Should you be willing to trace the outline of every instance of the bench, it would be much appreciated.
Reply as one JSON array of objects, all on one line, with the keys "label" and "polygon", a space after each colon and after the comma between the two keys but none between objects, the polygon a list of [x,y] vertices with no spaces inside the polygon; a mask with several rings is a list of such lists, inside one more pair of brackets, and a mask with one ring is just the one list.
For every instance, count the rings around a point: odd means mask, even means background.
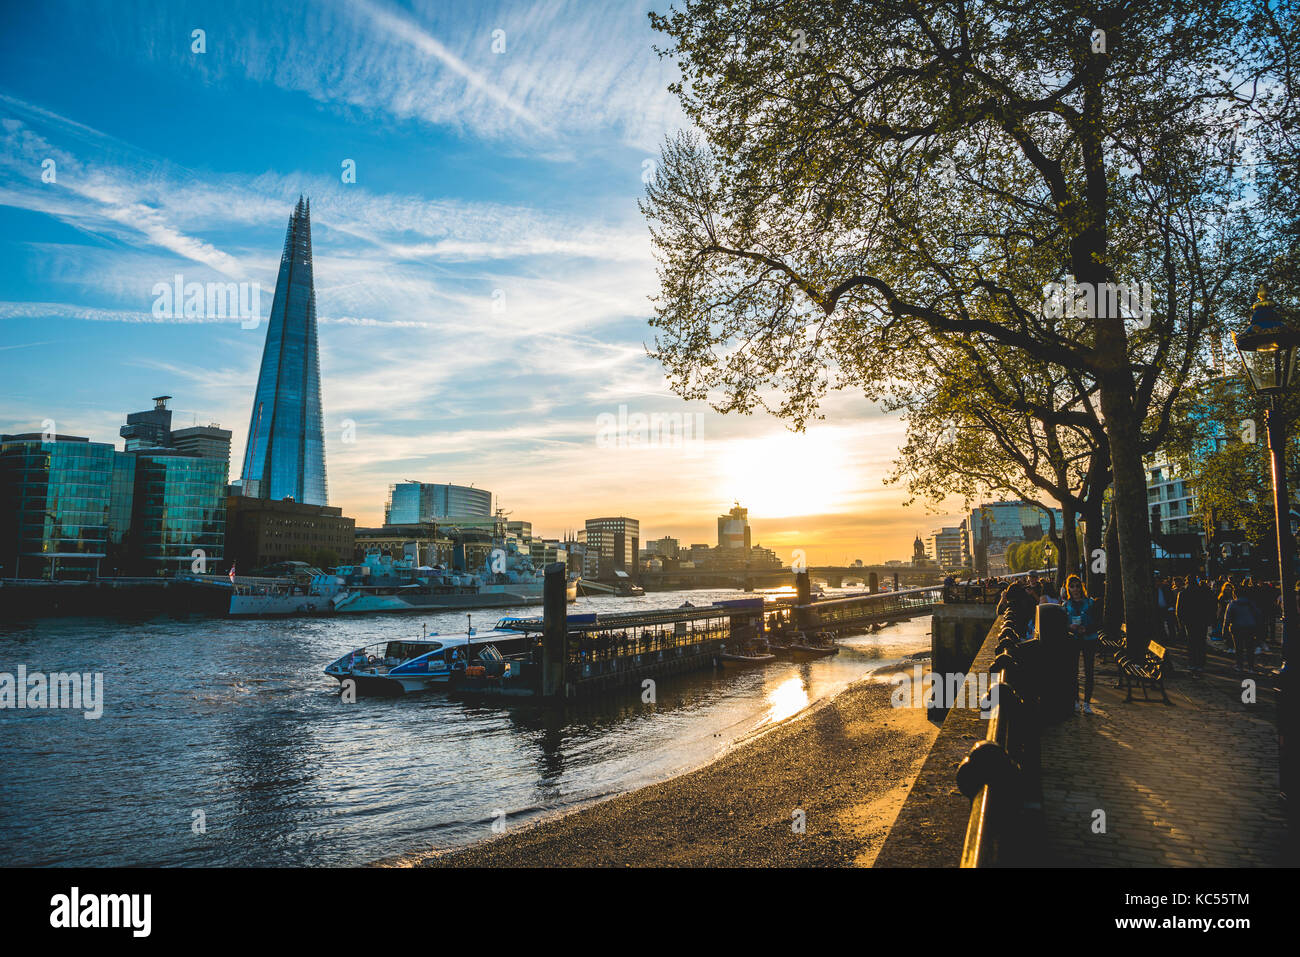
[{"label": "bench", "polygon": [[1119,688],[1124,686],[1124,673],[1119,664],[1119,656],[1125,651],[1124,641],[1111,639],[1106,632],[1102,631],[1098,634],[1099,653],[1099,664],[1106,656],[1116,663],[1115,683],[1114,687]]},{"label": "bench", "polygon": [[1132,656],[1122,648],[1116,652],[1116,661],[1120,671],[1122,683],[1127,692],[1126,702],[1133,700],[1132,689],[1134,681],[1143,690],[1144,700],[1149,700],[1148,687],[1159,689],[1165,704],[1170,703],[1164,688],[1166,647],[1153,640],[1141,656]]}]

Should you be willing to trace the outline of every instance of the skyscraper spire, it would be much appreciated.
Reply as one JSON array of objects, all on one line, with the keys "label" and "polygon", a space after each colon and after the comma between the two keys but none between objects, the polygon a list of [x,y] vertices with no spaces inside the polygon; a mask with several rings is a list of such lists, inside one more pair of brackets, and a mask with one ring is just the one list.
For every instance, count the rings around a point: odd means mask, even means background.
[{"label": "skyscraper spire", "polygon": [[272,306],[252,412],[242,474],[246,494],[277,501],[289,497],[300,503],[326,505],[327,498],[309,205],[301,195],[289,222]]}]

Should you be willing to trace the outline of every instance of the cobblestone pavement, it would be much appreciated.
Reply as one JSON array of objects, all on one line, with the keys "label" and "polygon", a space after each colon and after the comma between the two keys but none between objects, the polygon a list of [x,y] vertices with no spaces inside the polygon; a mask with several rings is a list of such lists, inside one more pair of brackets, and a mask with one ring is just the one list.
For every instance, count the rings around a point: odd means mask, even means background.
[{"label": "cobblestone pavement", "polygon": [[1234,674],[1232,660],[1212,641],[1204,674],[1198,679],[1188,674],[1182,649],[1169,649],[1174,672],[1165,682],[1171,704],[1164,704],[1157,691],[1145,702],[1139,690],[1128,704],[1116,683],[1114,662],[1098,656],[1092,715],[1079,714],[1046,730],[1042,738],[1043,807],[1046,832],[1045,865],[1102,867],[1261,866],[1283,864],[1284,806],[1278,787],[1278,755],[1272,670],[1280,664],[1277,654],[1261,655],[1256,665],[1257,703],[1243,703],[1242,678]]}]

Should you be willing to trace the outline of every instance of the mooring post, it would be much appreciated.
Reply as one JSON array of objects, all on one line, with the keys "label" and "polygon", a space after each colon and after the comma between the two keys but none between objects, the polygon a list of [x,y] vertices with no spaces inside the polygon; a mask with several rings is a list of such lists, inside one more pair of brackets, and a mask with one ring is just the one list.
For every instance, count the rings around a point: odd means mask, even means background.
[{"label": "mooring post", "polygon": [[805,608],[811,601],[811,590],[809,572],[805,570],[796,573],[796,584],[797,604],[795,626],[802,631],[807,629],[810,618],[809,611]]},{"label": "mooring post", "polygon": [[564,563],[557,562],[546,566],[544,574],[544,615],[542,661],[542,684],[541,691],[544,696],[559,696],[564,694],[565,674],[567,659],[567,632],[566,567]]}]

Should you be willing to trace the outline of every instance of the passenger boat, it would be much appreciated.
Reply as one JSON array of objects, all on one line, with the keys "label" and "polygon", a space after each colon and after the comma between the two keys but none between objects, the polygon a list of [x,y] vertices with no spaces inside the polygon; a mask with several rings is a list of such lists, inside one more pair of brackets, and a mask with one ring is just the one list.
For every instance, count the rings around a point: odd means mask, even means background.
[{"label": "passenger boat", "polygon": [[503,627],[510,619],[501,619],[495,628],[481,633],[471,628],[467,633],[447,634],[430,633],[417,638],[395,639],[354,649],[329,664],[323,672],[342,683],[348,680],[355,681],[357,691],[363,694],[401,694],[448,686],[458,675],[483,669],[483,673],[508,680],[522,673],[522,660],[506,660],[507,655],[525,655],[530,649],[533,639],[529,634]]}]

